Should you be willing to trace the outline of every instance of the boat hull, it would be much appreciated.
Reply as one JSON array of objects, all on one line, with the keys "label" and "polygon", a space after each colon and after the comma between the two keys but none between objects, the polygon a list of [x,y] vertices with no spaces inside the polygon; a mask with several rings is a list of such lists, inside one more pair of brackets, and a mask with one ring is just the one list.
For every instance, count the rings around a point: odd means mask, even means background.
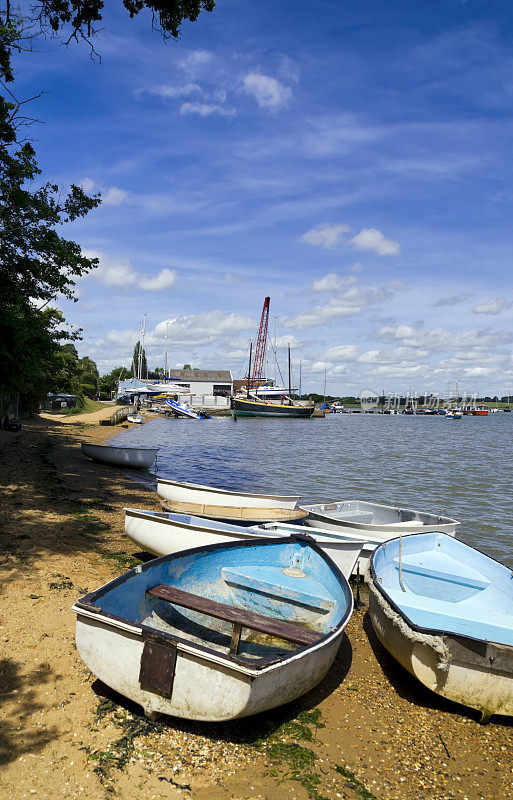
[{"label": "boat hull", "polygon": [[190,649],[178,647],[172,698],[167,698],[141,688],[139,681],[140,664],[144,646],[143,638],[130,631],[117,629],[80,614],[77,619],[76,642],[78,653],[90,670],[108,686],[142,706],[146,715],[150,717],[163,714],[200,721],[225,721],[260,713],[296,699],[310,690],[321,681],[328,671],[339,649],[342,632],[319,651],[311,652],[285,664],[268,673],[250,674],[226,663],[213,664],[211,660]]},{"label": "boat hull", "polygon": [[[132,542],[146,551],[158,556],[176,553],[188,548],[193,548],[223,542],[232,542],[238,540],[254,540],[265,535],[277,537],[305,531],[297,526],[281,525],[264,527],[256,529],[242,526],[218,524],[216,528],[184,515],[182,520],[170,519],[134,509],[125,509],[125,532]],[[360,557],[360,571],[362,575],[372,549],[365,552],[362,563],[363,542],[356,540],[342,541],[313,536],[319,547],[332,559],[347,580],[356,570],[356,563]]]},{"label": "boat hull", "polygon": [[480,642],[470,638],[448,634],[438,635],[422,635],[412,628],[404,618],[396,612],[388,601],[375,587],[370,578],[369,582],[369,613],[375,633],[383,646],[406,670],[430,690],[448,699],[479,711],[484,722],[493,714],[513,716],[513,647]]},{"label": "boat hull", "polygon": [[300,496],[293,496],[273,495],[257,493],[242,493],[203,485],[172,481],[165,479],[158,479],[157,492],[163,499],[175,502],[238,508],[270,508],[295,509]]},{"label": "boat hull", "polygon": [[[302,536],[205,546],[145,563],[78,600],[73,607],[77,615],[76,642],[78,653],[90,670],[110,687],[142,706],[149,717],[165,714],[202,721],[223,721],[262,712],[293,700],[314,687],[328,671],[339,648],[343,632],[353,610],[353,597],[350,587],[333,563],[312,543]],[[283,642],[296,643],[296,647],[284,646]]]},{"label": "boat hull", "polygon": [[314,405],[297,406],[293,405],[285,405],[274,403],[267,403],[249,399],[232,398],[232,413],[236,413],[239,416],[252,416],[281,417],[301,419],[309,419],[313,414],[315,409]]},{"label": "boat hull", "polygon": [[137,469],[148,469],[154,462],[158,452],[158,448],[138,448],[97,445],[82,443],[81,448],[82,453],[88,457],[100,463]]}]

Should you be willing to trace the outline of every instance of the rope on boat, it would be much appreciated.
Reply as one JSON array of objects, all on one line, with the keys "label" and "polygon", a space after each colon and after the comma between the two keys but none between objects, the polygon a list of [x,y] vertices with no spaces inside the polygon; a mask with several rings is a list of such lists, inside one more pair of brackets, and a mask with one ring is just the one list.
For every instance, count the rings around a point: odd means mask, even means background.
[{"label": "rope on boat", "polygon": [[402,542],[403,538],[401,533],[400,537],[399,552],[399,580],[401,588],[403,592],[407,592],[405,586],[403,582],[402,573]]}]

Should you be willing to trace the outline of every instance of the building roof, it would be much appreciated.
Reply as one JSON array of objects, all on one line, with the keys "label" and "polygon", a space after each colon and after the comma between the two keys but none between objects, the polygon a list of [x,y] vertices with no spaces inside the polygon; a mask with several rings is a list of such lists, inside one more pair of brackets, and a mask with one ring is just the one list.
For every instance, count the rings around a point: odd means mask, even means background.
[{"label": "building roof", "polygon": [[232,376],[230,370],[214,370],[194,369],[190,370],[178,369],[169,369],[168,374],[170,380],[177,380],[186,381],[190,383],[195,382],[221,382],[232,383]]}]

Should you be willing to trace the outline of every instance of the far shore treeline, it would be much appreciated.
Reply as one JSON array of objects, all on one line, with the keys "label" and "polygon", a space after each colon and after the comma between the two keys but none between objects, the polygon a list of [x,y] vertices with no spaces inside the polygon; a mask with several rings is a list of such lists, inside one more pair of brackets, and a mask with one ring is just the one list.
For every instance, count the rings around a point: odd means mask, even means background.
[{"label": "far shore treeline", "polygon": [[[93,40],[102,27],[103,0],[40,0],[35,4],[0,3],[0,238],[0,411],[4,414],[15,408],[20,412],[35,411],[49,390],[89,393],[98,378],[97,366],[88,358],[79,359],[73,342],[80,338],[81,330],[70,330],[61,312],[51,306],[61,298],[76,301],[76,281],[98,266],[98,259],[85,257],[79,244],[61,236],[58,231],[67,223],[85,216],[101,204],[100,194],[88,196],[81,186],[60,187],[41,177],[33,142],[37,134],[30,98],[17,96],[12,63],[13,55],[23,54],[16,64],[17,75],[32,49],[42,52],[36,45],[38,40],[49,36],[60,37],[63,42],[80,41],[96,57]],[[214,10],[214,0],[167,0],[161,3],[145,0],[136,3],[117,0],[131,18],[149,10],[151,25],[165,38],[179,39],[182,22],[195,21],[201,12]]]}]

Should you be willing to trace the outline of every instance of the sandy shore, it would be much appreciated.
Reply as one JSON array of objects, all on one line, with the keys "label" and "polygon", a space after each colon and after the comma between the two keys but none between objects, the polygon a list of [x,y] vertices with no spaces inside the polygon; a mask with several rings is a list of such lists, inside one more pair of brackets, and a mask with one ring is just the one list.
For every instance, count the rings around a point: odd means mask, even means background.
[{"label": "sandy shore", "polygon": [[322,684],[297,703],[263,716],[224,725],[203,725],[167,718],[157,724],[145,721],[140,709],[113,693],[91,675],[75,652],[73,600],[145,558],[123,535],[123,506],[157,507],[153,492],[116,469],[91,463],[80,455],[80,440],[101,443],[119,431],[75,418],[71,420],[40,418],[24,423],[21,433],[0,432],[2,475],[0,541],[1,596],[0,617],[0,691],[3,705],[0,738],[0,797],[5,798],[103,798],[113,794],[125,798],[198,798],[202,800],[310,798],[317,800],[341,798],[436,800],[513,797],[513,722],[499,718],[481,727],[476,714],[446,702],[421,687],[387,656],[372,632],[365,604],[353,616],[334,666]]}]

